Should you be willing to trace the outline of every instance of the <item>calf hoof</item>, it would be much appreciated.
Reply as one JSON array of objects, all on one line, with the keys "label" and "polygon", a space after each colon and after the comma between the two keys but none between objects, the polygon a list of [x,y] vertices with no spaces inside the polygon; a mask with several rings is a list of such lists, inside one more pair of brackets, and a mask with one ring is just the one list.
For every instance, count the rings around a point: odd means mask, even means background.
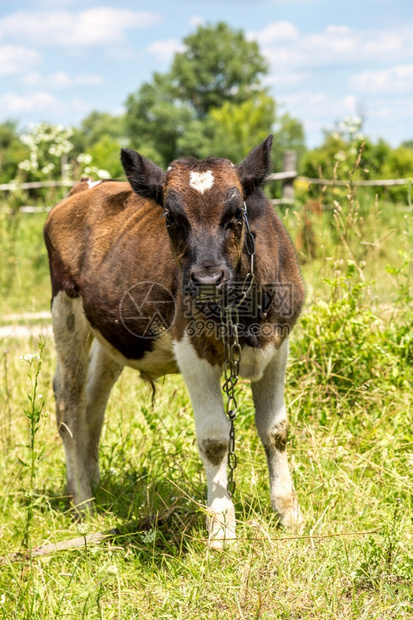
[{"label": "calf hoof", "polygon": [[233,515],[215,513],[215,514],[207,516],[207,528],[209,532],[208,543],[209,548],[219,551],[222,551],[228,548],[236,540],[235,527],[235,516]]},{"label": "calf hoof", "polygon": [[235,536],[232,538],[225,537],[221,539],[217,538],[211,538],[211,536],[208,540],[208,547],[213,550],[216,551],[224,551],[235,544],[236,540]]},{"label": "calf hoof", "polygon": [[297,499],[295,496],[290,496],[286,497],[282,497],[272,498],[271,502],[273,509],[277,514],[279,518],[279,525],[285,528],[296,530],[301,529],[305,521]]}]

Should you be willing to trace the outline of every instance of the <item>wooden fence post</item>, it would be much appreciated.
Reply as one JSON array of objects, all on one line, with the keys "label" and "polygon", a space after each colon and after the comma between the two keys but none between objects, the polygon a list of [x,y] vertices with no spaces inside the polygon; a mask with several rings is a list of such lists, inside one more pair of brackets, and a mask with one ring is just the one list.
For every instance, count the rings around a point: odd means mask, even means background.
[{"label": "wooden fence post", "polygon": [[[286,150],[283,154],[283,172],[295,171],[297,164],[297,152],[293,150]],[[282,191],[282,199],[288,202],[294,202],[294,180],[293,178],[287,179],[283,182]]]}]

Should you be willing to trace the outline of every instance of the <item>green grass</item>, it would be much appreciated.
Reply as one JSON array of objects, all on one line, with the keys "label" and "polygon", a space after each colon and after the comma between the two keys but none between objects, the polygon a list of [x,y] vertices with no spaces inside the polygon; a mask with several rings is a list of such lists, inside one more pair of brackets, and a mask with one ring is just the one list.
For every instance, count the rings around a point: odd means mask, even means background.
[{"label": "green grass", "polygon": [[11,216],[0,212],[0,233],[1,237],[0,248],[0,315],[18,312],[34,312],[50,310],[51,289],[48,268],[47,252],[43,240],[42,230],[46,217],[46,213],[18,214]]},{"label": "green grass", "polygon": [[[30,459],[28,407],[33,388],[27,363],[19,356],[37,351],[37,338],[3,341],[0,353],[0,555],[5,559],[0,569],[0,618],[34,618],[279,619],[383,619],[413,618],[413,520],[413,437],[412,412],[413,314],[408,289],[408,269],[398,251],[409,252],[402,207],[382,208],[380,217],[366,211],[367,225],[354,218],[351,205],[343,207],[352,226],[345,239],[339,225],[333,226],[330,213],[310,216],[317,241],[316,257],[310,259],[304,247],[301,251],[309,294],[306,310],[293,335],[286,390],[290,421],[289,456],[296,487],[307,522],[302,533],[279,530],[270,506],[265,457],[254,428],[252,401],[248,382],[240,382],[240,413],[236,423],[238,460],[235,505],[238,527],[238,542],[222,554],[206,547],[205,510],[206,482],[196,446],[192,413],[186,389],[179,375],[158,382],[156,403],[152,409],[151,394],[136,372],[126,369],[115,386],[107,410],[100,457],[102,480],[96,496],[96,512],[82,525],[73,520],[64,497],[65,479],[63,448],[55,426],[52,381],[55,359],[52,339],[46,338],[37,390],[44,404],[34,445],[36,456],[33,481],[31,468],[22,464]],[[3,312],[48,310],[49,290],[45,257],[40,235],[43,216],[25,215],[14,243],[16,264],[11,267],[21,285],[14,281],[2,303]],[[22,550],[30,506],[32,510],[29,532],[31,548],[117,527],[119,533],[102,544],[13,561],[10,554]],[[294,239],[303,222],[304,214],[289,212],[284,218]],[[173,511],[164,521],[156,522],[172,505]],[[364,246],[359,239],[377,244]]]}]

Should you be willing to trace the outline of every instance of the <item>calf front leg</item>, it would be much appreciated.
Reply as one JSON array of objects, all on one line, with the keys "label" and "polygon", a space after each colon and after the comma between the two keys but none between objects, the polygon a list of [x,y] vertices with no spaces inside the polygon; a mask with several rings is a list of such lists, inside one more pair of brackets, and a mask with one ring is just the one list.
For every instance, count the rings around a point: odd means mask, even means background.
[{"label": "calf front leg", "polygon": [[86,472],[92,488],[96,487],[100,480],[98,462],[99,444],[106,406],[113,386],[122,371],[123,366],[116,362],[106,351],[96,338],[93,342],[90,354],[87,376],[87,386],[86,391],[87,403],[85,415],[85,431],[86,435],[85,439],[83,459]]},{"label": "calf front leg", "polygon": [[288,343],[286,339],[280,348],[276,350],[261,379],[251,384],[256,412],[255,417],[257,429],[266,453],[269,473],[271,505],[280,518],[281,526],[290,527],[298,525],[303,521],[288,465],[286,447],[288,423],[284,401],[284,388],[285,372],[288,353]]},{"label": "calf front leg", "polygon": [[195,417],[197,444],[206,472],[208,492],[207,503],[208,507],[207,526],[209,533],[209,545],[216,549],[224,549],[227,542],[235,538],[235,516],[234,507],[227,491],[227,459],[229,439],[229,422],[224,412],[220,383],[222,369],[218,366],[212,366],[205,360],[200,359],[190,341],[189,337],[185,336],[181,342],[175,344],[175,355],[190,395]]}]

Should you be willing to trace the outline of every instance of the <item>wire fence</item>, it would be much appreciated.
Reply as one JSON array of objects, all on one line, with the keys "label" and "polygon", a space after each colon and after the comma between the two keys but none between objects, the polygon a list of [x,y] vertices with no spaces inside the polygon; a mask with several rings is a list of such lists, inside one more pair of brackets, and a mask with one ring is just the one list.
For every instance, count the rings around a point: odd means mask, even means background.
[{"label": "wire fence", "polygon": [[[276,182],[281,182],[282,186],[281,197],[272,200],[273,205],[282,204],[294,204],[295,198],[295,192],[294,185],[297,181],[302,184],[306,184],[309,188],[313,185],[320,185],[324,187],[387,187],[408,186],[413,184],[412,178],[390,179],[358,180],[351,179],[347,180],[316,178],[311,178],[299,175],[296,169],[297,160],[295,151],[285,151],[283,161],[283,170],[269,175],[265,179],[265,183]],[[5,184],[0,184],[0,191],[9,192],[20,190],[29,190],[53,188],[71,188],[79,182],[77,181],[65,180],[54,181],[22,182],[24,183],[13,182]],[[19,207],[20,213],[28,213],[45,212],[50,211],[51,207],[47,207],[30,206],[29,205]],[[12,211],[10,208],[5,211]]]}]

